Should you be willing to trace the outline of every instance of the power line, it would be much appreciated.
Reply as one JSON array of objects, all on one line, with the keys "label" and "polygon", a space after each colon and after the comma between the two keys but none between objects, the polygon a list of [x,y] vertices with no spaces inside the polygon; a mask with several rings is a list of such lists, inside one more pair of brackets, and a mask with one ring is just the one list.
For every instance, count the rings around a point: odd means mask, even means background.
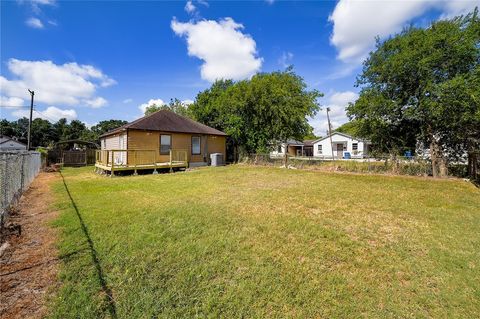
[{"label": "power line", "polygon": [[16,109],[26,108],[30,108],[30,106],[18,106],[4,105],[0,105],[0,108]]},{"label": "power line", "polygon": [[53,123],[57,122],[58,121],[54,120],[42,112],[38,111],[39,110],[34,109],[34,113],[35,112],[42,116]]}]

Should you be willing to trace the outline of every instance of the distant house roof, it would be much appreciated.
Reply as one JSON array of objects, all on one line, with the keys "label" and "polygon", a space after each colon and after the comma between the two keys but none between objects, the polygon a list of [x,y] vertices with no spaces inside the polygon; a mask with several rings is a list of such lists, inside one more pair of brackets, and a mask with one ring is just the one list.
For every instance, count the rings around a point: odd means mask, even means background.
[{"label": "distant house roof", "polygon": [[185,117],[179,115],[169,110],[161,110],[126,124],[118,128],[101,135],[101,137],[112,135],[129,129],[155,131],[201,134],[227,136],[224,132],[218,130]]},{"label": "distant house roof", "polygon": [[[286,143],[291,146],[313,146],[313,142],[316,140],[310,140],[300,141],[292,139],[288,139]],[[275,142],[276,143],[272,143],[272,145],[279,145],[277,144],[281,142]],[[280,143],[282,144],[286,144],[283,142]]]},{"label": "distant house roof", "polygon": [[303,146],[313,146],[313,142],[314,144],[315,140],[304,140],[303,144],[305,145]]},{"label": "distant house roof", "polygon": [[326,136],[313,141],[312,144],[319,142],[328,138],[331,136],[336,135],[340,135],[345,137],[349,139],[353,139],[361,141],[368,143],[370,143],[370,141],[363,139],[355,137],[352,136],[344,133],[338,132],[334,132],[330,135],[328,135]]},{"label": "distant house roof", "polygon": [[0,135],[0,149],[3,150],[22,150],[26,149],[26,145],[10,137],[2,135]]},{"label": "distant house roof", "polygon": [[303,142],[301,141],[299,141],[291,139],[289,140],[287,140],[287,144],[294,146],[296,145],[299,146],[303,145]]},{"label": "distant house roof", "polygon": [[1,144],[7,141],[13,139],[9,137],[4,135],[0,135],[0,144]]}]

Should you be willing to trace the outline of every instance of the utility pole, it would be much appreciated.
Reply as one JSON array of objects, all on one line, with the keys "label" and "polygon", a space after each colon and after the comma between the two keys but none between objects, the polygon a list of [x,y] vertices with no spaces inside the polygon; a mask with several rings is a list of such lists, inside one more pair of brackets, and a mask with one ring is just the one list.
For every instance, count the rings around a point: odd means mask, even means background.
[{"label": "utility pole", "polygon": [[329,137],[331,145],[332,159],[333,162],[334,160],[334,151],[332,139],[332,129],[330,121],[329,114],[330,109],[328,106],[326,110],[327,112],[327,116],[329,132]]},{"label": "utility pole", "polygon": [[29,89],[28,90],[31,96],[30,114],[29,119],[28,131],[27,144],[27,151],[30,150],[31,144],[31,134],[32,118],[34,99],[34,91],[33,91]]}]

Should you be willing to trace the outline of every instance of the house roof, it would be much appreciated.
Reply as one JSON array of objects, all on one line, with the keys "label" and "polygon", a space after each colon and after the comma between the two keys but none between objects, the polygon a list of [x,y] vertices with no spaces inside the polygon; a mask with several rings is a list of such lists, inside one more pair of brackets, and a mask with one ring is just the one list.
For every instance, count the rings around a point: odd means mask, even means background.
[{"label": "house roof", "polygon": [[13,142],[20,145],[25,146],[26,146],[25,144],[14,139],[10,137],[4,135],[0,135],[0,144],[6,143],[9,142]]},{"label": "house roof", "polygon": [[130,129],[168,132],[187,133],[201,134],[227,136],[224,132],[218,130],[185,117],[179,115],[169,110],[160,110],[156,112],[126,124],[118,128],[101,135],[101,137],[107,136],[121,132]]},{"label": "house roof", "polygon": [[304,140],[303,144],[305,145],[303,146],[313,146],[313,142],[314,144],[315,140]]},{"label": "house roof", "polygon": [[331,136],[336,135],[340,135],[350,139],[353,139],[361,141],[368,143],[370,143],[370,141],[363,139],[355,137],[352,136],[344,133],[338,132],[334,132],[330,135],[328,135],[326,136],[313,141],[312,144],[319,142],[328,138]]},{"label": "house roof", "polygon": [[299,141],[291,139],[289,140],[287,140],[287,144],[288,144],[292,146],[297,146],[295,145],[299,146],[303,145],[303,142],[301,141]]},{"label": "house roof", "polygon": [[1,135],[0,136],[0,150],[17,150],[26,149],[26,145],[25,144],[7,136]]},{"label": "house roof", "polygon": [[[313,146],[313,144],[315,140],[308,140],[302,141],[291,139],[290,139],[285,142],[291,146]],[[274,144],[276,145],[278,142]],[[284,143],[283,143],[281,144],[286,144]]]}]

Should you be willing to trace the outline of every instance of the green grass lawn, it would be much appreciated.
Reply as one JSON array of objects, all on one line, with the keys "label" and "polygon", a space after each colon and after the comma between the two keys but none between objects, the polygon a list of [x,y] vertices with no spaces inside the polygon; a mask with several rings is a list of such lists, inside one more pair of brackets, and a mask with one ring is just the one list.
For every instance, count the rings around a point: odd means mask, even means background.
[{"label": "green grass lawn", "polygon": [[208,168],[182,173],[109,178],[95,175],[92,168],[64,169],[62,173],[78,211],[78,216],[62,182],[54,185],[61,214],[55,224],[60,230],[61,287],[51,301],[51,316],[59,318],[90,318],[107,317],[130,318],[190,318],[194,317],[261,318],[480,318],[480,190],[461,180],[436,180],[419,178],[328,173],[237,165],[218,168]]}]

